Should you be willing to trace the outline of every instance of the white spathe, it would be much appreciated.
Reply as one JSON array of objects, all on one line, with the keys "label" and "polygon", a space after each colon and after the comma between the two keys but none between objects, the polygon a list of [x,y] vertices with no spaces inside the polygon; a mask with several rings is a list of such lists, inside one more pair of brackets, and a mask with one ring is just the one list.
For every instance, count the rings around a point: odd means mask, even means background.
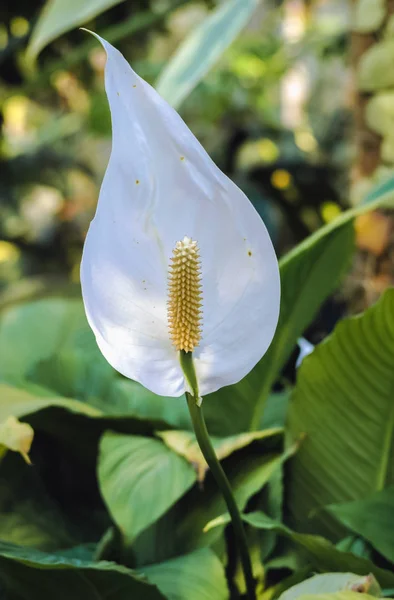
[{"label": "white spathe", "polygon": [[314,345],[309,342],[309,341],[302,337],[297,339],[297,343],[299,347],[300,351],[298,357],[296,361],[296,368],[300,367],[304,359],[314,351]]},{"label": "white spathe", "polygon": [[169,261],[176,243],[187,236],[198,242],[201,255],[203,304],[202,339],[193,354],[201,396],[239,381],[250,371],[268,349],[274,334],[279,315],[280,287],[278,264],[269,235],[262,220],[243,192],[220,171],[177,113],[160,97],[154,89],[134,72],[121,54],[103,39],[99,38],[107,53],[105,85],[111,111],[113,136],[111,156],[101,189],[97,210],[86,239],[81,268],[82,291],[87,317],[103,355],[115,369],[159,395],[180,396],[185,392],[185,382],[177,352],[171,343],[167,317],[167,290]]}]

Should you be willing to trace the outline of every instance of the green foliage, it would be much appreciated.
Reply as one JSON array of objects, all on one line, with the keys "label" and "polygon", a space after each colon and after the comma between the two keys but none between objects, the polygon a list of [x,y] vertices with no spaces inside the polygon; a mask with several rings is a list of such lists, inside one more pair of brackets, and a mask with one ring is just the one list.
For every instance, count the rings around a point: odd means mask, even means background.
[{"label": "green foliage", "polygon": [[295,600],[304,595],[314,595],[319,596],[323,594],[336,594],[342,591],[346,591],[352,593],[367,593],[371,596],[379,597],[381,594],[381,590],[374,577],[369,575],[364,577],[350,573],[327,573],[314,576],[290,588],[280,596],[280,600]]},{"label": "green foliage", "polygon": [[[292,530],[281,523],[270,518],[262,512],[253,512],[243,516],[244,521],[253,527],[267,531],[274,531],[288,539],[305,553],[312,566],[322,572],[351,572],[360,575],[373,574],[380,586],[385,587],[392,587],[394,583],[394,572],[377,567],[369,560],[351,553],[341,551],[325,538],[317,535],[298,533]],[[220,518],[206,525],[209,530],[224,524],[229,521],[228,515],[222,515]]]},{"label": "green foliage", "polygon": [[153,523],[181,497],[196,481],[196,473],[193,468],[186,460],[170,450],[160,441],[137,436],[128,436],[107,432],[101,440],[98,464],[98,477],[102,493],[110,513],[123,535],[131,542],[145,529]]},{"label": "green foliage", "polygon": [[35,60],[38,55],[45,46],[58,37],[68,31],[90,20],[97,15],[124,0],[84,0],[84,3],[77,0],[48,0],[35,27],[34,32],[30,40],[27,52],[30,60]]},{"label": "green foliage", "polygon": [[[0,417],[4,420],[10,416],[28,420],[34,428],[38,480],[29,484],[30,502],[24,501],[24,476],[18,477],[21,465],[13,472],[18,456],[8,457],[1,468],[12,487],[0,512],[8,516],[0,530],[0,539],[19,546],[7,546],[0,579],[15,598],[24,593],[20,580],[27,566],[18,557],[30,558],[29,586],[43,578],[50,591],[52,585],[75,586],[75,597],[83,593],[86,580],[98,595],[110,584],[142,597],[193,598],[228,597],[221,562],[208,548],[214,548],[222,560],[225,555],[225,504],[190,432],[183,399],[158,398],[135,383],[122,379],[107,365],[97,349],[79,301],[50,298],[4,309],[0,323],[1,393]],[[285,490],[294,522],[307,522],[311,509],[364,497],[356,505],[332,506],[316,515],[314,521],[337,533],[337,524],[369,541],[389,560],[393,559],[387,522],[391,498],[387,487],[387,508],[376,521],[369,519],[370,528],[363,528],[363,510],[373,512],[367,495],[392,481],[389,468],[393,431],[390,415],[392,319],[394,292],[388,292],[379,304],[364,315],[338,325],[336,332],[303,362],[289,409],[287,393],[271,395],[262,424],[278,428],[247,432],[238,417],[256,403],[256,373],[235,386],[204,399],[210,429],[224,432],[212,442],[229,478],[240,510],[249,505],[265,509],[274,519],[257,512],[244,518],[257,531],[248,535],[255,552],[257,568],[261,559],[280,565],[281,537],[292,543],[293,560],[282,562],[292,569],[300,562],[306,571],[374,573],[381,586],[394,586],[392,573],[367,557],[357,555],[356,546],[345,552],[322,537],[298,533],[282,523],[282,495]],[[349,212],[291,252],[281,263],[284,291],[281,320],[272,358],[268,360],[262,384],[274,383],[299,334],[309,322],[344,270],[353,249],[353,219],[357,213],[392,202],[392,180],[375,191],[364,206]],[[99,489],[108,511],[101,504],[96,490],[94,514],[87,520],[88,501],[76,517],[63,503],[55,508],[53,493],[39,485],[44,435],[72,460],[79,459],[80,478],[93,477],[97,460]],[[292,437],[306,436],[282,479],[282,465],[298,445],[283,453],[283,422],[287,409]],[[112,520],[120,534],[98,547],[97,542]],[[133,565],[161,590],[144,583],[134,572],[118,564]],[[193,564],[201,561],[203,575],[194,580]],[[51,473],[53,484],[63,486],[56,471]],[[348,422],[355,424],[349,450]],[[109,557],[114,563],[96,562],[95,557]],[[37,554],[38,550],[55,552],[54,556]],[[350,400],[356,389],[357,405]],[[215,519],[217,526],[204,527]],[[43,569],[40,561],[51,563]]]},{"label": "green foliage", "polygon": [[[166,423],[170,426],[184,426],[188,424],[186,407],[177,399],[169,398],[164,401],[136,383],[121,379],[107,363],[97,348],[92,332],[88,326],[81,300],[49,298],[24,304],[16,305],[4,310],[0,324],[0,375],[2,380],[13,383],[3,388],[3,395],[7,401],[0,406],[0,420],[4,420],[11,414],[20,417],[51,407],[62,407],[72,412],[98,418],[135,417],[141,421],[142,429],[136,433],[152,429],[148,422]],[[34,353],[31,345],[34,339]],[[11,346],[15,351],[9,352]]]},{"label": "green foliage", "polygon": [[150,583],[155,584],[159,589],[170,600],[179,600],[184,598],[190,600],[209,600],[214,598],[218,600],[227,600],[228,592],[222,564],[216,555],[208,549],[202,549],[192,553],[157,565],[145,567],[142,572],[148,579]]},{"label": "green foliage", "polygon": [[5,383],[0,383],[0,390],[2,397],[2,402],[0,408],[0,414],[1,420],[5,420],[12,415],[22,418],[40,411],[54,407],[64,408],[73,413],[94,417],[100,416],[100,412],[89,405],[76,400],[58,397],[53,397],[46,389],[33,388],[36,394],[21,388],[11,386]]},{"label": "green foliage", "polygon": [[[225,509],[224,500],[210,472],[203,473],[204,478],[202,481],[200,472],[200,481],[153,526],[144,532],[131,547],[137,564],[148,564],[168,559],[173,556],[208,546],[223,547],[223,528],[205,532],[204,527],[207,521],[218,517]],[[233,444],[233,451],[222,463],[240,508],[244,508],[249,500],[268,484],[280,469],[288,455],[281,453],[282,443],[276,434],[260,440],[250,440],[250,445],[237,450],[235,439],[216,441],[216,446],[228,447]]]},{"label": "green foliage", "polygon": [[[235,452],[244,448],[255,442],[265,443],[267,450],[277,447],[281,443],[282,439],[283,429],[279,428],[275,429],[266,429],[262,431],[254,432],[249,432],[225,438],[212,437],[211,440],[217,456],[221,461],[230,456]],[[199,479],[203,480],[208,467],[202,454],[193,432],[172,430],[168,431],[160,432],[159,435],[168,447],[187,459],[190,464],[196,469]]]},{"label": "green foliage", "polygon": [[384,556],[391,562],[394,563],[394,533],[392,524],[394,511],[394,487],[392,486],[358,500],[351,502],[331,505],[327,507],[330,513],[336,517],[339,521],[349,529],[367,540]]},{"label": "green foliage", "polygon": [[[302,364],[289,410],[288,430],[291,436],[305,435],[305,439],[292,463],[291,476],[289,482],[289,504],[293,518],[298,525],[310,530],[312,526],[308,521],[312,511],[325,505],[359,499],[393,484],[394,434],[394,408],[392,396],[394,373],[392,366],[394,358],[394,290],[389,290],[377,304],[362,315],[339,323],[333,335],[318,347]],[[339,533],[338,528],[329,513],[320,511],[313,520],[314,531],[318,526],[334,535]]]},{"label": "green foliage", "polygon": [[[9,481],[10,488],[0,512],[8,516],[0,530],[1,539],[19,546],[7,546],[0,581],[18,599],[26,566],[18,557],[30,558],[28,585],[38,582],[44,573],[45,585],[75,586],[75,597],[83,593],[85,582],[102,594],[105,585],[116,585],[141,597],[193,598],[228,597],[221,562],[208,548],[214,548],[223,561],[225,556],[225,503],[195,443],[182,399],[160,398],[116,374],[98,352],[80,301],[50,298],[4,309],[0,321],[1,392],[0,421],[12,416],[29,421],[36,433],[32,457],[36,476],[29,485],[30,497],[26,504],[23,482],[30,480],[17,464],[18,456],[5,457],[0,489],[6,490],[2,481]],[[304,360],[289,406],[289,392],[271,394],[262,423],[265,429],[248,432],[246,428],[259,397],[256,391],[275,382],[298,337],[345,270],[353,248],[353,219],[358,213],[393,202],[391,179],[371,194],[367,203],[315,234],[281,261],[284,295],[278,333],[261,382],[255,377],[261,367],[239,384],[204,399],[209,429],[222,435],[213,438],[214,447],[230,481],[240,510],[250,505],[269,512],[271,519],[258,512],[244,517],[252,528],[247,537],[253,545],[258,574],[261,559],[272,565],[303,566],[305,575],[313,570],[351,572],[364,576],[371,572],[384,587],[394,586],[393,576],[383,565],[357,553],[356,544],[344,551],[323,537],[298,533],[282,522],[282,496],[285,491],[294,523],[308,524],[311,510],[334,504],[316,514],[312,525],[335,534],[352,532],[371,543],[389,562],[393,560],[389,526],[392,488],[386,488],[385,511],[370,508],[382,498],[367,498],[372,491],[384,488],[391,482],[390,460],[393,434],[391,396],[392,320],[394,296],[392,291],[363,316],[341,323],[332,336]],[[44,435],[69,459],[78,460],[81,479],[94,477],[97,460],[98,480],[93,514],[87,519],[90,499],[76,514],[63,503],[57,507],[53,490],[46,492],[40,481]],[[286,411],[289,415],[288,430],[294,440],[307,433],[300,445],[283,452],[283,427]],[[280,556],[283,537],[292,545],[292,560]],[[96,544],[112,520],[116,528],[105,544]],[[160,589],[151,586],[120,563],[133,566]],[[193,564],[201,561],[202,575],[193,580]],[[363,527],[366,511],[381,515]],[[63,490],[57,471],[52,471],[52,485]],[[283,480],[282,464],[295,452]],[[348,422],[355,423],[350,448]],[[54,556],[35,554],[39,550],[55,552]],[[113,563],[97,562],[96,557],[109,558]],[[342,503],[355,498],[361,499],[349,505]],[[43,570],[40,561],[52,563]],[[277,591],[287,588],[283,581]],[[100,504],[99,491],[106,505]]]},{"label": "green foliage", "polygon": [[[238,411],[236,424],[246,426],[245,420],[249,418],[252,428],[258,428],[260,424],[265,402],[276,379],[294,349],[297,339],[313,320],[319,308],[328,296],[335,290],[348,267],[354,250],[354,235],[353,222],[356,216],[366,211],[377,208],[394,206],[394,195],[393,190],[394,180],[390,179],[371,193],[362,206],[347,211],[332,223],[322,228],[299,245],[280,260],[281,284],[281,308],[279,321],[274,339],[267,353],[246,378],[232,388],[236,391],[232,397],[237,404],[234,408]],[[229,394],[226,388],[213,395],[218,398],[217,403],[226,401]],[[245,409],[246,404],[250,412]]]},{"label": "green foliage", "polygon": [[48,552],[54,551],[60,547],[66,548],[72,546],[76,546],[85,542],[84,532],[74,530],[74,525],[68,521],[53,499],[49,496],[41,479],[37,468],[25,465],[17,455],[9,455],[1,462],[0,477],[0,539],[3,541]]},{"label": "green foliage", "polygon": [[[12,424],[11,434],[35,430],[29,467],[17,453],[7,452],[0,461],[0,594],[11,600],[52,598],[214,600],[236,599],[243,592],[238,575],[237,550],[222,497],[194,439],[184,398],[161,398],[117,374],[102,357],[89,328],[80,299],[49,297],[2,308],[0,316],[0,423]],[[294,387],[279,388],[283,369],[296,347],[297,340],[311,324],[323,303],[337,289],[354,253],[354,219],[365,211],[394,207],[394,183],[392,179],[375,189],[362,204],[315,232],[281,259],[282,299],[278,330],[269,352],[242,382],[204,398],[203,406],[215,451],[230,481],[237,504],[243,512],[261,599],[363,600],[388,594],[394,586],[393,489],[394,414],[393,410],[394,290],[390,290],[376,306],[357,318],[345,321],[303,362]],[[192,29],[159,76],[157,89],[175,106],[180,106],[197,87],[185,106],[197,131],[209,130],[213,147],[223,147],[223,132],[216,125],[226,114],[227,129],[237,137],[247,122],[260,138],[250,144],[252,166],[270,174],[287,159],[284,150],[303,156],[294,141],[285,145],[277,141],[289,133],[278,126],[277,81],[304,51],[297,42],[289,59],[276,35],[278,21],[268,19],[265,31],[234,46],[208,78],[204,78],[253,15],[259,0],[233,0],[208,5],[211,10],[201,25]],[[3,180],[56,184],[64,195],[59,214],[75,208],[68,200],[70,182],[55,183],[59,168],[78,169],[93,178],[102,178],[81,163],[76,149],[89,134],[109,135],[108,107],[95,82],[103,72],[95,54],[90,54],[91,71],[68,71],[87,57],[95,44],[91,39],[74,48],[72,41],[75,32],[45,52],[46,69],[20,85],[24,104],[14,104],[13,112],[33,111],[28,95],[41,104],[57,100],[48,122],[37,108],[37,158],[44,171],[37,173],[29,138],[23,154],[14,158],[15,139],[9,138]],[[107,22],[105,14],[94,24],[110,41],[121,40],[133,61],[154,80],[161,66],[144,59],[144,48],[155,43],[152,29],[159,24],[166,33],[174,26],[169,16],[188,0],[172,2],[124,3],[115,10],[125,17],[117,23]],[[363,91],[383,90],[368,103],[368,124],[384,137],[383,154],[392,150],[392,57],[392,19],[386,24],[386,36],[361,59],[359,78]],[[28,43],[27,58],[33,62],[44,47],[60,35],[112,8],[122,0],[73,1],[55,0],[46,4]],[[240,178],[273,223],[270,203],[285,202],[291,230],[302,204],[294,187],[288,189],[290,201],[278,194],[267,199],[243,172]],[[384,21],[384,2],[358,1],[353,29],[362,34],[378,30]],[[56,274],[59,261],[70,261],[74,278],[89,215],[79,214],[80,241],[74,246],[55,234],[52,249],[68,247],[50,266]],[[49,161],[40,144],[56,145],[61,140],[71,147],[72,159]],[[275,136],[260,129],[260,121],[268,116]],[[14,41],[25,70],[23,42]],[[0,92],[12,99],[18,89],[11,86]],[[0,442],[24,452],[9,436]],[[23,245],[30,235],[16,226]],[[321,147],[313,159],[332,152]],[[94,205],[97,189],[85,201]],[[5,133],[10,129],[5,105]],[[52,50],[61,57],[51,62]],[[155,50],[162,62],[161,44]]]},{"label": "green foliage", "polygon": [[[81,300],[66,300],[57,298],[17,305],[3,311],[0,328],[0,372],[2,379],[14,381],[25,378],[34,365],[53,356],[58,355],[69,348],[77,348],[82,352],[99,356],[99,352],[95,345],[94,338],[85,325],[86,320]],[[11,345],[16,348],[14,352],[9,352]],[[32,352],[32,343],[34,339],[34,352]]]},{"label": "green foliage", "polygon": [[150,584],[143,577],[124,567],[106,562],[93,562],[65,557],[60,554],[47,554],[31,549],[27,550],[11,544],[0,543],[0,571],[2,580],[10,600],[20,600],[27,597],[32,600],[41,600],[46,597],[67,600],[74,598],[78,600],[95,600],[108,598],[109,594],[116,600],[127,600],[131,597],[143,598],[147,600],[161,600],[167,597],[160,593],[156,586]]},{"label": "green foliage", "polygon": [[[259,402],[263,404],[276,378],[292,352],[298,338],[311,322],[322,303],[335,288],[348,267],[350,258],[353,252],[354,242],[354,234],[352,222],[345,220],[319,232],[320,234],[309,239],[281,261],[281,280],[282,284],[280,317],[274,340],[267,353],[254,370],[250,376],[258,377],[262,385],[259,394]],[[261,418],[261,409],[257,403],[252,422],[253,426],[257,427]]]},{"label": "green foliage", "polygon": [[[185,500],[184,517],[178,525],[176,535],[180,545],[189,548],[196,548],[211,545],[219,539],[221,531],[204,531],[205,523],[219,516],[225,509],[225,503],[213,478],[209,477],[204,483],[204,494],[198,488],[194,488]],[[279,452],[261,453],[261,446],[257,445],[254,448],[250,447],[248,452],[235,453],[224,463],[224,467],[238,505],[241,509],[245,507],[249,499],[262,489],[281,466],[287,457]]]},{"label": "green foliage", "polygon": [[[162,72],[155,87],[160,94],[173,106],[177,108],[220,57],[223,52],[231,43],[248,21],[260,0],[230,0],[221,5],[206,18],[204,22],[192,31],[179,47],[175,55]],[[200,60],[203,55],[205,60]]]}]

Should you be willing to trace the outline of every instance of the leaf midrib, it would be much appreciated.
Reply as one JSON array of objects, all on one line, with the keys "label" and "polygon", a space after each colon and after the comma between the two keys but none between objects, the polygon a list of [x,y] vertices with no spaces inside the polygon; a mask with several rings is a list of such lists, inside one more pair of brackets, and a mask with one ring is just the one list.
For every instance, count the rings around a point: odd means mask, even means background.
[{"label": "leaf midrib", "polygon": [[386,486],[387,473],[390,457],[390,451],[392,446],[394,435],[394,399],[394,381],[390,389],[389,402],[391,402],[391,409],[389,413],[389,417],[387,423],[382,450],[382,460],[377,475],[377,483],[376,487],[377,491],[382,491]]}]

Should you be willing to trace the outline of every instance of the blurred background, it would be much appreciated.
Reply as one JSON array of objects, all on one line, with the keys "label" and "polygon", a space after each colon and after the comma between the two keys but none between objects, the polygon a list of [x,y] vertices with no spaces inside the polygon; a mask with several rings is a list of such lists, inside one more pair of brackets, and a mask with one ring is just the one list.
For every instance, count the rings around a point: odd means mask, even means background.
[{"label": "blurred background", "polygon": [[[382,125],[380,92],[375,99],[373,85],[360,84],[357,72],[364,53],[381,41],[383,28],[393,31],[390,6],[382,12],[381,1],[360,1],[357,10],[352,0],[261,0],[246,25],[205,76],[176,107],[186,122],[219,166],[244,190],[264,219],[280,255],[363,198],[376,181],[392,175],[394,160],[394,112],[388,99],[387,119]],[[67,32],[56,31],[43,42],[37,34],[48,6],[37,0],[15,0],[1,3],[0,20],[0,303],[51,294],[79,295],[79,266],[84,239],[93,214],[111,146],[110,118],[103,83],[105,55],[98,42],[72,24]],[[78,23],[101,34],[118,47],[140,75],[154,85],[181,45],[212,13],[230,0],[120,0],[99,3],[103,11]],[[374,300],[393,280],[394,249],[392,219],[388,214],[376,213],[358,219],[357,238],[359,253],[341,292],[323,311],[323,324],[311,336],[320,337],[323,330],[330,330],[339,313],[359,311]],[[382,137],[388,122],[392,124],[393,136]],[[377,108],[368,112],[371,101],[377,102]],[[70,0],[68,10],[81,5]]]}]

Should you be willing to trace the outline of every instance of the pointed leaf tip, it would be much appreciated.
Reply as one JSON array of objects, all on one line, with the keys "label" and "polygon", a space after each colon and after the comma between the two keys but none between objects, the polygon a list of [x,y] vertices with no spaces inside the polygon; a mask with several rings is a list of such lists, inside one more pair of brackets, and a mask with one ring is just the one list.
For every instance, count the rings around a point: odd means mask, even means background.
[{"label": "pointed leaf tip", "polygon": [[9,450],[20,453],[28,465],[32,464],[29,455],[30,450],[34,437],[34,430],[28,423],[21,423],[18,419],[13,416],[9,416],[0,426],[0,456],[5,453],[5,451]]}]

